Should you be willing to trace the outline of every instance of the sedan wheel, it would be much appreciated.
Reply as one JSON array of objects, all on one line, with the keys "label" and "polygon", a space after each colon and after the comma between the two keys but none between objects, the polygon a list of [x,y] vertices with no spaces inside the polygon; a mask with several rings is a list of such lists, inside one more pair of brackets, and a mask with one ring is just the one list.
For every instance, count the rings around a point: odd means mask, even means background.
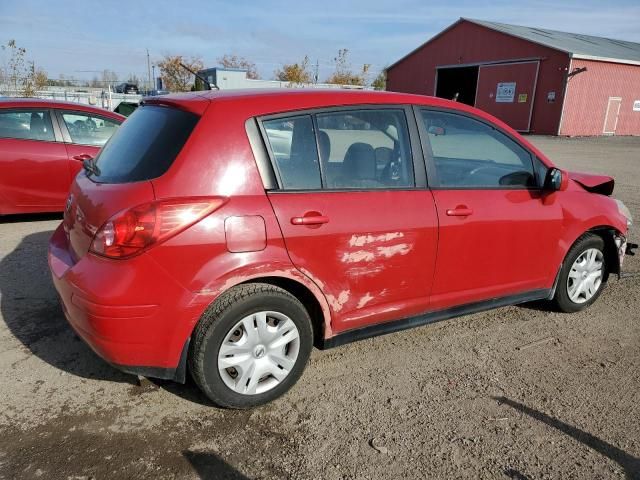
[{"label": "sedan wheel", "polygon": [[567,280],[567,292],[570,299],[573,303],[581,304],[590,300],[598,291],[602,284],[604,273],[603,253],[599,250],[595,248],[591,248],[580,254],[571,267]]},{"label": "sedan wheel", "polygon": [[198,386],[216,405],[234,408],[251,408],[271,401],[288,391],[300,377],[308,360],[313,344],[313,329],[309,313],[299,300],[289,292],[274,285],[259,283],[237,285],[221,295],[204,313],[193,333],[189,354],[189,369]]},{"label": "sedan wheel", "polygon": [[274,388],[288,376],[296,362],[300,348],[300,335],[294,322],[287,316],[281,313],[272,311],[262,311],[244,317],[233,326],[225,337],[219,350],[217,366],[224,384],[238,394],[253,395],[266,392]]},{"label": "sedan wheel", "polygon": [[567,254],[561,268],[553,300],[559,310],[565,312],[575,312],[585,309],[595,301],[604,289],[608,275],[608,268],[605,256],[605,242],[601,236],[589,232],[578,238]]}]

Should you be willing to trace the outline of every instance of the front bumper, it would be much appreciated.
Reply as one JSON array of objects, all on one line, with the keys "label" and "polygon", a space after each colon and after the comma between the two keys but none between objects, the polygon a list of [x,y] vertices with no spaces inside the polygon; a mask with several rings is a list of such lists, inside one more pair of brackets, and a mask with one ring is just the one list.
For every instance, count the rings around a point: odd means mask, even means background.
[{"label": "front bumper", "polygon": [[64,230],[60,226],[51,238],[49,248],[49,263],[54,285],[59,294],[65,316],[74,330],[105,361],[129,373],[184,381],[184,363],[191,331],[206,305],[198,301],[198,297],[178,284],[152,259],[144,254],[129,260],[110,260],[88,253],[75,264],[72,260]]}]

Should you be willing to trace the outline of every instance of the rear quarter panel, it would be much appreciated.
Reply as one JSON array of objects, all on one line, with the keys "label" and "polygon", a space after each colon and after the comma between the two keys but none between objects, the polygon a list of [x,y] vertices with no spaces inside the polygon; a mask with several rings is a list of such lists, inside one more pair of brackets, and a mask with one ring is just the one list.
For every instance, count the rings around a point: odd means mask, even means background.
[{"label": "rear quarter panel", "polygon": [[[295,280],[304,285],[312,292],[320,304],[325,316],[325,335],[331,336],[329,307],[324,296],[317,286],[294,267],[289,258],[275,215],[266,195],[244,127],[247,115],[230,109],[218,110],[213,104],[205,113],[182,151],[166,174],[152,181],[157,199],[187,196],[221,196],[229,199],[222,207],[192,227],[149,251],[148,255],[154,259],[186,288],[197,295],[195,302],[200,305],[200,313],[223,292],[236,285],[260,277],[280,277]],[[265,222],[266,246],[258,251],[231,253],[226,245],[225,218],[244,215],[261,216]],[[188,336],[201,315],[197,315],[181,334]]]}]

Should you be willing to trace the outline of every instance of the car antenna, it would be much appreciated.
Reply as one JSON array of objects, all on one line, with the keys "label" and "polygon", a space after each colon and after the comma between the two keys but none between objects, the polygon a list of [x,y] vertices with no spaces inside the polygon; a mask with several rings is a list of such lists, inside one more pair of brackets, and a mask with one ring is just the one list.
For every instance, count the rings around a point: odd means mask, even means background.
[{"label": "car antenna", "polygon": [[216,84],[212,83],[211,83],[202,76],[191,69],[182,63],[179,65],[192,74],[197,78],[201,80],[207,88],[207,90],[213,90],[211,89],[220,90],[218,86]]}]

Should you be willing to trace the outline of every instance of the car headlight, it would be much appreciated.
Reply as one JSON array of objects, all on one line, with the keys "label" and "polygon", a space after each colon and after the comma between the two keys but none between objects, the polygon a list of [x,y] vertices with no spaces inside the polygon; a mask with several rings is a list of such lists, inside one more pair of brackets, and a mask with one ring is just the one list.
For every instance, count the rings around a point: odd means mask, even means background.
[{"label": "car headlight", "polygon": [[626,205],[621,201],[617,199],[615,199],[620,214],[624,216],[627,220],[627,227],[630,228],[632,224],[633,219],[630,211]]}]

